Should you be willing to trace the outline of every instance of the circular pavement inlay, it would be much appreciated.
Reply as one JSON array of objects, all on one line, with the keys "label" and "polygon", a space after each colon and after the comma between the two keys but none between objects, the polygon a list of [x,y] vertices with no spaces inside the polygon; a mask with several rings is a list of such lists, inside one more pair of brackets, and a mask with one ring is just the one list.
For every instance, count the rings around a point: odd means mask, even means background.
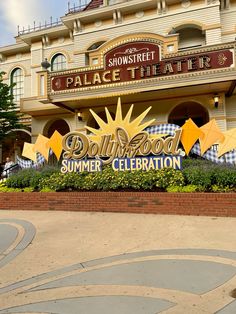
[{"label": "circular pavement inlay", "polygon": [[16,227],[10,225],[4,224],[0,224],[0,255],[2,254],[13,244],[17,237],[18,233],[18,231]]}]

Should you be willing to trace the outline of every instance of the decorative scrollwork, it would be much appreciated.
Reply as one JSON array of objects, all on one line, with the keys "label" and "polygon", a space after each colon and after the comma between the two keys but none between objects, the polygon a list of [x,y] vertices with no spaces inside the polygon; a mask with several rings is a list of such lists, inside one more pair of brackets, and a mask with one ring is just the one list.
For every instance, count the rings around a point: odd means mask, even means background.
[{"label": "decorative scrollwork", "polygon": [[149,48],[144,48],[138,49],[135,47],[131,48],[127,48],[124,52],[118,52],[114,54],[114,56],[119,55],[130,54],[137,53],[144,50],[147,51],[149,51]]},{"label": "decorative scrollwork", "polygon": [[227,58],[224,53],[220,53],[218,56],[218,64],[220,65],[224,65],[227,60]]},{"label": "decorative scrollwork", "polygon": [[55,82],[55,85],[57,89],[60,89],[61,87],[61,79],[59,78],[57,78]]}]

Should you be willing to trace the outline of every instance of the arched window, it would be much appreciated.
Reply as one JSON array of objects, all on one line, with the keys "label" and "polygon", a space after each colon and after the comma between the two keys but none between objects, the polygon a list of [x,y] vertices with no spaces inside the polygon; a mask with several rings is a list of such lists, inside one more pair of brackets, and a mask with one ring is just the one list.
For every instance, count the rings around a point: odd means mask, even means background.
[{"label": "arched window", "polygon": [[52,71],[56,71],[65,70],[67,67],[66,57],[62,54],[57,54],[52,58],[51,63],[51,69]]},{"label": "arched window", "polygon": [[104,43],[106,42],[104,41],[98,41],[100,42],[93,43],[87,50],[89,51],[94,50],[98,48]]},{"label": "arched window", "polygon": [[21,97],[23,97],[24,93],[24,79],[23,70],[20,68],[16,68],[12,71],[11,76],[11,83],[15,85],[12,88],[12,93],[15,102],[19,102]]},{"label": "arched window", "polygon": [[179,44],[179,50],[187,49],[190,48],[194,48],[198,47],[203,46],[206,44],[205,32],[197,25],[182,25],[172,29],[169,33],[170,34],[179,34],[179,41],[178,46]]},{"label": "arched window", "polygon": [[85,63],[86,67],[88,65],[97,65],[98,63],[98,59],[97,57],[91,58],[89,57],[89,53],[93,51],[94,50],[98,49],[101,45],[105,43],[105,41],[98,41],[100,42],[96,42],[92,44],[92,45],[88,47],[87,52],[85,54]]},{"label": "arched window", "polygon": [[203,31],[199,29],[191,27],[187,27],[187,28],[180,29],[178,30],[179,36],[179,50],[184,49],[198,47],[205,45],[205,35]]}]

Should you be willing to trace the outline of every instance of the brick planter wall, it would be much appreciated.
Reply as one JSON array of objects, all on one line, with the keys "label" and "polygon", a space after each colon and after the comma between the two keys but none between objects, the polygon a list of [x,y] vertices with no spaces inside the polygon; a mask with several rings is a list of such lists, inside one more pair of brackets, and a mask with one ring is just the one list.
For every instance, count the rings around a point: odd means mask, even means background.
[{"label": "brick planter wall", "polygon": [[0,210],[57,210],[80,211],[124,212],[137,213],[169,214],[190,215],[225,216],[236,217],[236,193],[174,193],[142,192],[62,192],[58,193],[54,192],[50,193],[29,193],[23,192],[21,193],[0,193]]}]

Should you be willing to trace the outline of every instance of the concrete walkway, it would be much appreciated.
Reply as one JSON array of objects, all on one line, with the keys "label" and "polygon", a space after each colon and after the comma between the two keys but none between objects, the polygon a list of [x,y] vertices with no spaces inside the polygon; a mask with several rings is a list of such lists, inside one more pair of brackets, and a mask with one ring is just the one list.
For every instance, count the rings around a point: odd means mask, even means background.
[{"label": "concrete walkway", "polygon": [[231,218],[145,215],[104,213],[58,212],[0,211],[0,314],[11,313],[100,314],[141,314],[172,313],[176,314],[205,313],[236,314],[236,219]]}]

